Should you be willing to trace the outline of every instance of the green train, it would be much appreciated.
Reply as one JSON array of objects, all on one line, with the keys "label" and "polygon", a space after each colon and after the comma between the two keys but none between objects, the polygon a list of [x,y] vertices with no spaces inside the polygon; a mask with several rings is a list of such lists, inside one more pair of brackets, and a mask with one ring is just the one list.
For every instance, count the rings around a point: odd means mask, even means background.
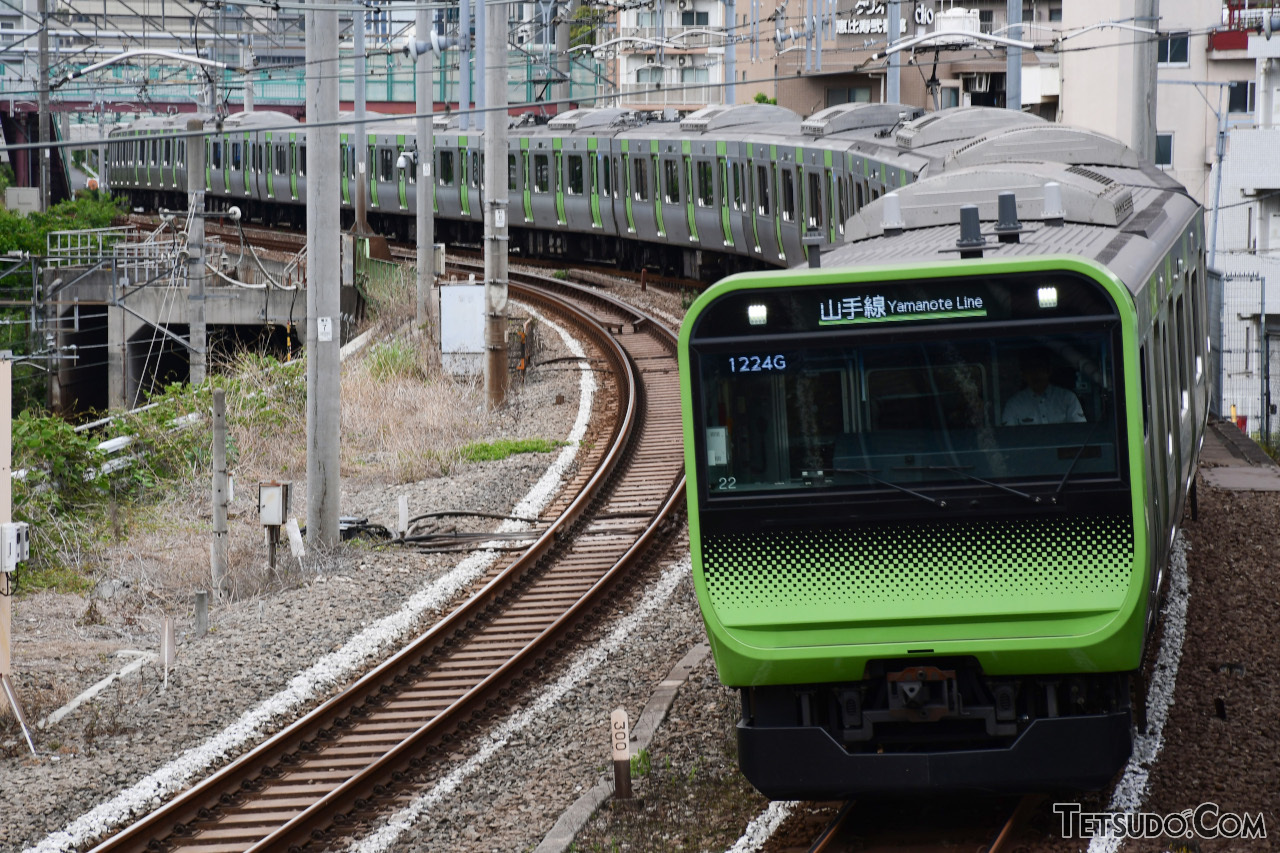
[{"label": "green train", "polygon": [[745,776],[770,799],[816,799],[929,791],[1021,792],[1105,787],[1130,754],[1144,648],[1153,635],[1175,531],[1192,491],[1209,401],[1203,209],[1181,186],[1119,142],[1094,133],[1046,123],[945,133],[931,123],[963,120],[964,110],[907,121],[895,133],[896,144],[928,162],[918,180],[867,206],[846,223],[846,243],[822,257],[821,267],[740,274],[709,287],[691,307],[682,326],[679,350],[694,585],[721,679],[740,691],[739,760]]}]

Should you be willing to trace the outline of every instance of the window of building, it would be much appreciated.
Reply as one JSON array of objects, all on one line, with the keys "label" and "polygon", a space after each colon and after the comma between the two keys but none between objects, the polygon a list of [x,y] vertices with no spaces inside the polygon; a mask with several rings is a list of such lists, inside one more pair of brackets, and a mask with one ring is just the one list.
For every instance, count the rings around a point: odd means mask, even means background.
[{"label": "window of building", "polygon": [[1159,64],[1168,65],[1186,65],[1189,61],[1189,33],[1184,32],[1162,37],[1157,44],[1157,58]]},{"label": "window of building", "polygon": [[714,204],[713,164],[708,161],[700,161],[696,164],[697,176],[697,201],[700,206],[708,207]]},{"label": "window of building", "polygon": [[1252,113],[1255,109],[1255,81],[1233,81],[1228,89],[1228,113]]},{"label": "window of building", "polygon": [[994,22],[994,10],[986,9],[988,10],[979,10],[979,15],[980,31],[985,34],[991,34]]},{"label": "window of building", "polygon": [[945,109],[953,107],[958,107],[960,104],[960,91],[959,87],[941,87],[939,104],[941,109]]},{"label": "window of building", "polygon": [[646,65],[637,69],[636,76],[637,83],[642,84],[657,84],[662,82],[663,71],[662,67]]},{"label": "window of building", "polygon": [[709,12],[686,11],[681,13],[681,25],[686,27],[701,26],[709,26]]},{"label": "window of building", "polygon": [[657,28],[657,13],[652,11],[646,12],[637,12],[637,27],[646,28]]},{"label": "window of building", "polygon": [[663,160],[664,172],[664,199],[667,203],[678,204],[681,198],[678,163],[674,160]]},{"label": "window of building", "polygon": [[696,67],[694,68],[684,68],[680,69],[680,80],[682,84],[704,84],[709,82],[709,70],[704,67]]},{"label": "window of building", "polygon": [[548,155],[544,154],[534,154],[534,190],[538,193],[547,193],[550,189],[550,163]]},{"label": "window of building", "polygon": [[1059,6],[1058,8],[1050,8],[1048,11],[1048,22],[1062,22],[1062,10]]},{"label": "window of building", "polygon": [[1162,167],[1172,167],[1173,134],[1169,133],[1157,133],[1156,138],[1156,142],[1155,165]]},{"label": "window of building", "polygon": [[826,92],[826,103],[827,107],[848,103],[857,103],[870,102],[872,94],[870,87],[859,86],[855,87],[827,87]]},{"label": "window of building", "polygon": [[582,194],[584,190],[584,174],[583,159],[581,155],[570,154],[568,157],[568,182],[567,191],[569,195]]}]

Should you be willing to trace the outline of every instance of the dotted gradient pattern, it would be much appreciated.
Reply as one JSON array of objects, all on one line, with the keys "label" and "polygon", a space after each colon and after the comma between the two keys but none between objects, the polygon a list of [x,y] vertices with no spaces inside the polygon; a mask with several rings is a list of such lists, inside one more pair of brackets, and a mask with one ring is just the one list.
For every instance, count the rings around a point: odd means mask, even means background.
[{"label": "dotted gradient pattern", "polygon": [[1133,566],[1134,542],[1132,520],[1121,516],[1032,520],[940,523],[703,536],[703,570],[710,599],[717,611],[774,611],[791,607],[843,605],[859,608],[916,606],[964,602],[983,610],[983,602],[1002,602],[1002,610],[1018,598],[1096,600],[1123,595]]}]

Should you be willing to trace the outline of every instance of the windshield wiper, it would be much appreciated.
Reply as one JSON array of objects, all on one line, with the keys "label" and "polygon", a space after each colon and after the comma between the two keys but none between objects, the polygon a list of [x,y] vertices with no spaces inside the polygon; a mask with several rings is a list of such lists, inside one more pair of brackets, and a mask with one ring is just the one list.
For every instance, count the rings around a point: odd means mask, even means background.
[{"label": "windshield wiper", "polygon": [[1082,456],[1097,433],[1106,418],[1099,418],[1096,422],[1076,453],[1053,494],[1052,501],[1056,503],[1058,497],[1062,492],[1077,463]]},{"label": "windshield wiper", "polygon": [[946,508],[946,501],[937,499],[895,483],[873,476],[879,469],[834,468],[835,473],[847,473],[862,476],[876,483],[889,487],[924,501],[940,508]]},{"label": "windshield wiper", "polygon": [[932,465],[934,466],[895,466],[894,470],[921,471],[943,471],[955,474],[968,479],[1003,491],[1037,504],[1042,503],[1040,497],[993,482],[971,474],[962,469],[954,467]]}]

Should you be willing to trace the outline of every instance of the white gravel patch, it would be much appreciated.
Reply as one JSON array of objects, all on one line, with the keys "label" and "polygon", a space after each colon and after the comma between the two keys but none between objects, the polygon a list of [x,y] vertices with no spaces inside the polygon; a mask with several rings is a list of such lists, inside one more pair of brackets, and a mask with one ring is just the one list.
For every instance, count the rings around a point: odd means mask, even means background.
[{"label": "white gravel patch", "polygon": [[[221,732],[142,779],[27,850],[34,853],[71,850],[100,837],[140,814],[156,808],[170,795],[276,727],[316,697],[336,685],[348,682],[382,652],[397,645],[427,612],[440,608],[455,594],[482,575],[498,557],[500,552],[480,550],[467,557],[456,568],[413,595],[399,610],[371,624],[338,649],[294,677],[286,687],[249,710]],[[511,515],[536,516],[554,497],[565,473],[573,463],[590,418],[596,383],[588,363],[579,362],[579,411],[565,447],[525,497],[511,510]],[[539,315],[539,320],[560,335],[571,353],[585,359],[583,347],[562,328]],[[527,529],[527,523],[508,520],[497,528],[504,532]]]},{"label": "white gravel patch", "polygon": [[629,642],[641,626],[668,603],[678,584],[690,573],[691,561],[686,557],[667,568],[639,605],[602,640],[581,654],[569,665],[568,670],[527,708],[511,716],[486,736],[478,752],[446,776],[409,806],[392,816],[384,826],[351,846],[352,853],[377,853],[397,849],[401,836],[505,746],[513,736],[523,731],[553,710],[569,692],[585,682],[610,655]]},{"label": "white gravel patch", "polygon": [[[1182,654],[1189,597],[1189,580],[1184,537],[1179,533],[1173,547],[1170,559],[1170,581],[1163,617],[1163,635],[1153,672],[1147,698],[1148,732],[1135,735],[1132,754],[1109,804],[1109,811],[1119,813],[1137,813],[1148,793],[1150,773],[1164,744],[1164,730],[1173,701],[1177,673]],[[1088,853],[1114,853],[1123,844],[1123,838],[1107,837],[1091,838]]]},{"label": "white gravel patch", "polygon": [[777,829],[789,816],[797,803],[793,801],[775,801],[770,803],[767,809],[749,823],[743,834],[726,853],[755,853],[761,849]]}]

